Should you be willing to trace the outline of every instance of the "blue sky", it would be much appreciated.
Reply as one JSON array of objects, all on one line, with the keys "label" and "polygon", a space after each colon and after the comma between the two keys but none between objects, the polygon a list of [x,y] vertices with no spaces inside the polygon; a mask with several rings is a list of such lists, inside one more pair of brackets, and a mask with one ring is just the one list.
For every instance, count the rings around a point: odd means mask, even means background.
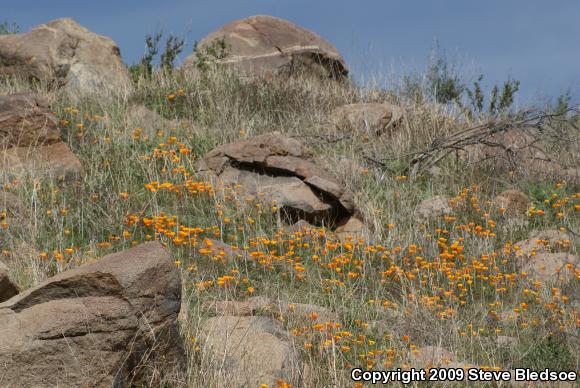
[{"label": "blue sky", "polygon": [[191,53],[193,42],[231,20],[258,14],[268,14],[284,18],[315,31],[333,43],[343,55],[356,79],[394,82],[405,72],[422,71],[426,68],[430,52],[435,42],[458,67],[459,71],[468,79],[484,73],[487,86],[501,82],[510,76],[521,81],[520,104],[540,103],[570,89],[574,103],[580,103],[580,0],[541,1],[537,0],[493,0],[479,1],[457,0],[366,0],[362,1],[332,0],[120,0],[81,1],[77,0],[47,1],[20,0],[3,5],[1,18],[16,23],[25,31],[38,24],[60,17],[72,17],[89,29],[114,39],[120,47],[124,60],[129,63],[137,62],[144,51],[144,35],[160,30],[184,37],[188,45],[184,54]]}]

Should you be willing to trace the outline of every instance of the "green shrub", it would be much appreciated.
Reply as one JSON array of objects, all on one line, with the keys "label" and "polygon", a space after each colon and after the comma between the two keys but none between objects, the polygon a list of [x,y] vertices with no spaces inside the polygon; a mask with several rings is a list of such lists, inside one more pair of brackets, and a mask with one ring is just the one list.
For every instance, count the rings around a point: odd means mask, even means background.
[{"label": "green shrub", "polygon": [[465,91],[470,107],[467,113],[470,118],[479,117],[483,115],[488,115],[492,116],[506,113],[513,106],[515,95],[519,91],[520,83],[518,80],[514,80],[510,78],[504,82],[501,88],[501,95],[499,85],[494,85],[487,99],[487,108],[485,108],[485,95],[481,83],[484,77],[483,75],[480,75],[477,80],[473,82],[473,89],[465,88]]},{"label": "green shrub", "polygon": [[0,23],[0,35],[12,34],[16,34],[20,32],[20,27],[15,23],[14,22],[10,23],[7,21],[3,21],[5,22]]},{"label": "green shrub", "polygon": [[[163,34],[162,32],[158,32],[153,35],[147,35],[145,39],[146,47],[146,52],[138,64],[132,65],[129,68],[133,80],[136,82],[142,77],[150,79],[154,69],[154,62],[159,53],[159,44]],[[184,44],[184,40],[170,34],[166,39],[164,52],[160,54],[159,63],[159,68],[166,72],[171,72],[174,68],[174,63],[176,58],[183,50]]]},{"label": "green shrub", "polygon": [[454,72],[445,56],[446,55],[440,56],[436,50],[435,50],[430,61],[429,67],[427,71],[427,84],[429,93],[434,100],[439,103],[445,104],[459,100],[465,89],[465,85],[457,74]]},{"label": "green shrub", "polygon": [[208,44],[201,47],[198,46],[197,41],[194,47],[194,51],[196,56],[195,66],[201,70],[207,70],[211,64],[217,60],[225,58],[229,52],[229,48],[223,37],[221,38],[217,38]]},{"label": "green shrub", "polygon": [[[453,104],[460,108],[467,118],[472,119],[503,114],[507,112],[512,108],[516,94],[521,86],[519,81],[508,78],[501,87],[494,85],[489,93],[485,92],[482,82],[484,76],[480,75],[473,83],[472,88],[468,87],[456,70],[454,65],[449,61],[444,53],[440,53],[436,45],[432,52],[426,74],[423,79],[415,74],[404,75],[399,93],[404,98],[420,104],[426,100],[436,102],[440,104]],[[557,102],[558,106],[566,106],[567,100],[563,98]]]}]

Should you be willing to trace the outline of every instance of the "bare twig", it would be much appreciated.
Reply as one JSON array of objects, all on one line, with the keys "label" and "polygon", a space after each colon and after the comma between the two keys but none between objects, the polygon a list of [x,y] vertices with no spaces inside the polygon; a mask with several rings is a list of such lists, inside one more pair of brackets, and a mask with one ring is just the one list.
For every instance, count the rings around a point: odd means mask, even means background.
[{"label": "bare twig", "polygon": [[508,157],[515,155],[518,150],[531,147],[542,151],[536,144],[540,139],[536,138],[524,146],[516,148],[511,146],[493,141],[493,135],[515,129],[525,130],[529,132],[534,131],[540,133],[555,122],[566,121],[566,116],[572,112],[579,113],[576,107],[563,112],[553,113],[548,113],[540,111],[525,111],[513,116],[498,119],[494,118],[483,124],[461,130],[444,137],[435,139],[426,149],[416,153],[409,165],[409,174],[412,180],[418,173],[431,167],[451,153],[460,150],[465,150],[466,147],[481,144],[491,147],[503,148]]}]

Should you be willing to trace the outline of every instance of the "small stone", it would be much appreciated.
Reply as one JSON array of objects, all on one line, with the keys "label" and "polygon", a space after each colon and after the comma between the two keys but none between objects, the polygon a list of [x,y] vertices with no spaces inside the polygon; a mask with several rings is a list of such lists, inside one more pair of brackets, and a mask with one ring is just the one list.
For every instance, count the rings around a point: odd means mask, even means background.
[{"label": "small stone", "polygon": [[173,128],[178,126],[178,123],[172,120],[169,120],[163,117],[156,112],[149,109],[143,105],[133,105],[128,108],[127,121],[133,130],[139,128],[146,134],[150,136],[154,135],[160,130],[170,130]]},{"label": "small stone", "polygon": [[291,225],[284,228],[286,232],[291,234],[296,233],[309,233],[314,226],[309,223],[303,219],[299,220],[295,223]]},{"label": "small stone", "polygon": [[206,238],[195,249],[197,253],[208,257],[213,260],[225,262],[230,262],[235,260],[241,257],[243,258],[245,254],[244,252],[240,252],[232,246],[221,241],[216,240],[212,239]]},{"label": "small stone", "polygon": [[529,204],[529,198],[522,191],[515,189],[510,189],[501,193],[493,199],[493,203],[494,207],[501,212],[509,217],[518,217],[525,216],[528,210]]},{"label": "small stone", "polygon": [[324,307],[312,304],[292,303],[284,302],[273,306],[273,308],[278,310],[281,315],[289,317],[296,320],[311,322],[330,322],[337,323],[339,322],[339,318],[338,314]]},{"label": "small stone", "polygon": [[508,336],[498,336],[496,339],[497,344],[501,346],[511,347],[516,346],[519,344],[519,340],[517,338]]},{"label": "small stone", "polygon": [[416,213],[418,217],[421,221],[425,222],[431,219],[451,214],[453,210],[450,205],[450,199],[445,196],[437,196],[424,200],[419,204],[417,208]]},{"label": "small stone", "polygon": [[363,237],[364,223],[359,219],[355,217],[351,217],[346,223],[336,228],[335,232],[339,240],[344,242],[350,239],[355,240]]}]

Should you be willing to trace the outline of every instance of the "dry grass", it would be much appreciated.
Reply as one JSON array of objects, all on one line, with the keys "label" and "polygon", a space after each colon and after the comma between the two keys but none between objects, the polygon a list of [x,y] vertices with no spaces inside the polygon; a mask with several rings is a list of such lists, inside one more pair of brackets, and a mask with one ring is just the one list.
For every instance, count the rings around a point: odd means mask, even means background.
[{"label": "dry grass", "polygon": [[[47,277],[95,258],[149,239],[161,239],[170,248],[183,275],[188,318],[182,329],[190,361],[186,380],[169,385],[215,386],[214,373],[201,368],[200,326],[209,313],[200,306],[206,300],[242,300],[254,294],[278,300],[322,305],[339,314],[341,320],[317,326],[307,320],[279,317],[309,365],[308,386],[351,386],[348,369],[356,365],[387,369],[408,365],[410,353],[424,345],[441,345],[471,364],[506,369],[524,367],[578,370],[579,354],[572,339],[578,336],[578,274],[570,285],[539,284],[522,275],[509,244],[525,237],[530,230],[563,228],[578,232],[578,188],[549,176],[526,178],[507,172],[490,174],[482,165],[468,166],[451,157],[443,161],[438,169],[411,182],[403,175],[413,154],[434,140],[471,124],[458,118],[453,109],[435,104],[406,102],[398,93],[364,89],[350,84],[328,83],[306,77],[283,80],[263,80],[244,83],[230,74],[212,73],[205,80],[193,82],[178,74],[141,81],[131,99],[98,99],[75,101],[61,92],[38,88],[49,99],[64,127],[63,138],[83,162],[87,176],[72,186],[30,177],[0,184],[20,197],[25,206],[22,222],[9,224],[0,235],[0,246],[18,284],[26,289]],[[195,175],[195,161],[214,146],[276,130],[306,142],[324,166],[352,190],[371,228],[366,240],[338,243],[330,232],[284,233],[275,208],[246,201],[241,191],[209,186]],[[362,101],[388,101],[406,105],[404,124],[391,136],[373,137],[363,131],[345,133],[330,124],[329,113],[339,105]],[[490,205],[495,193],[516,186],[530,197],[533,206],[543,212],[531,214],[523,224],[513,224]],[[419,201],[440,194],[455,197],[454,216],[421,223],[414,214]],[[137,129],[129,114],[131,104],[143,104],[175,123],[173,127]],[[200,252],[206,238],[222,239],[248,254],[229,262]],[[28,90],[30,86],[9,80],[0,86],[0,94]],[[495,320],[496,312],[520,310],[516,324]],[[497,335],[518,337],[519,345],[508,347],[497,344]],[[577,156],[577,145],[560,149]]]}]

